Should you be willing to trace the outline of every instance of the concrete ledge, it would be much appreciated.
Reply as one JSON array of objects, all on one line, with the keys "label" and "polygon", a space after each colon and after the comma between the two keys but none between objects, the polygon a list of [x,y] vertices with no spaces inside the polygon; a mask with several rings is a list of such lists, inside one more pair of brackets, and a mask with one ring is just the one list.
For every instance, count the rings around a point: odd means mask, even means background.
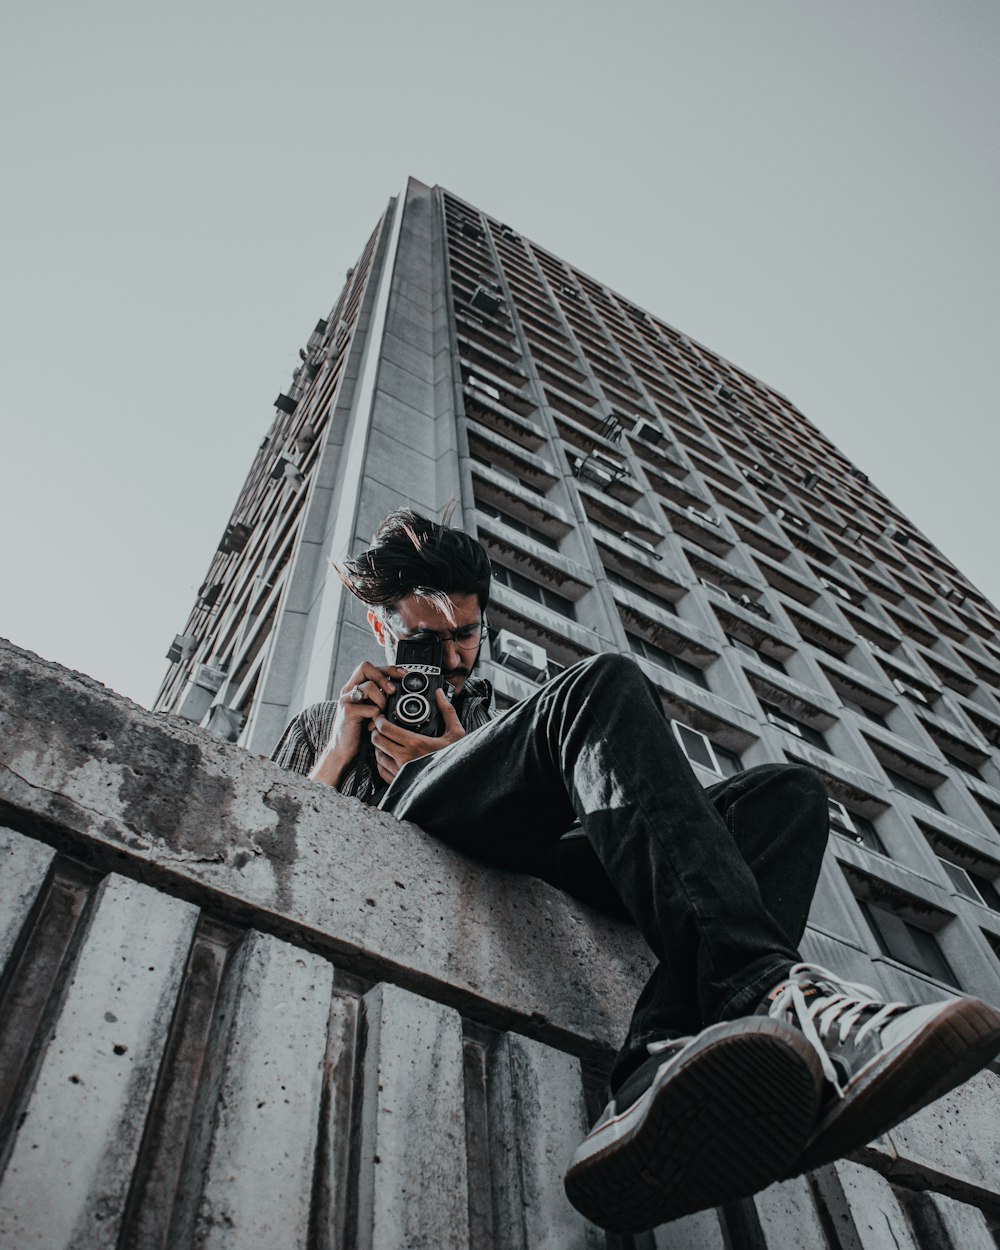
[{"label": "concrete ledge", "polygon": [[633,929],[606,919],[539,880],[491,869],[462,856],[418,829],[216,740],[174,718],[152,714],[86,678],[0,641],[0,820],[90,864],[142,880],[227,917],[324,952],[342,968],[377,981],[388,980],[459,1009],[485,1023],[512,1028],[580,1054],[599,1057],[618,1045],[650,966],[650,953]]}]

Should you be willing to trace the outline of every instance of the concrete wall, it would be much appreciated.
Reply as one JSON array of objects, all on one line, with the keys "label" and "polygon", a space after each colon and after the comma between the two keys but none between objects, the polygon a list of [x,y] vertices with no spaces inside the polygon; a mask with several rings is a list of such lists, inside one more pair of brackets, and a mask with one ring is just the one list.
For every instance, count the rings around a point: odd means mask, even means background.
[{"label": "concrete wall", "polygon": [[624,1243],[590,1228],[564,1201],[561,1180],[565,1163],[601,1097],[601,1079],[650,964],[640,938],[536,880],[486,869],[402,824],[171,719],[145,712],[93,682],[0,643],[0,1247],[95,1247],[470,1247],[620,1247],[844,1250],[848,1247],[996,1248],[990,1224],[1000,1217],[1000,1078],[988,1071],[851,1159],[717,1213],[711,1211]]}]

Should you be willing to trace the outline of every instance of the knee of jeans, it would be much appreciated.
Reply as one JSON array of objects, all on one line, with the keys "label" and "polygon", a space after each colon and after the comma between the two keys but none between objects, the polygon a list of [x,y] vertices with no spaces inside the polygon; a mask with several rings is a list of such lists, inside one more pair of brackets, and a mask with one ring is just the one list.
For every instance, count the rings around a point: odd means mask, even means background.
[{"label": "knee of jeans", "polygon": [[581,669],[586,670],[592,680],[607,680],[617,685],[638,683],[646,686],[647,680],[641,669],[632,656],[615,653],[601,653],[589,657],[581,663]]},{"label": "knee of jeans", "polygon": [[798,805],[812,810],[825,829],[827,825],[829,812],[827,789],[820,775],[813,769],[805,765],[791,764],[783,766],[780,781],[793,795]]}]

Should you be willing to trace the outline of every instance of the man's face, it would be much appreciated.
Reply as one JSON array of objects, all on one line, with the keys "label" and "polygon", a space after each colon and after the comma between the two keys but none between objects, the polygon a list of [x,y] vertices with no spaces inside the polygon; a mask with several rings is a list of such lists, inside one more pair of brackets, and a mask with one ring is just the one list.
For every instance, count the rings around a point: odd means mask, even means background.
[{"label": "man's face", "polygon": [[[461,690],[476,661],[481,640],[478,630],[483,622],[477,595],[473,593],[457,593],[449,596],[453,609],[453,618],[449,619],[441,609],[417,595],[409,595],[398,602],[383,622],[373,612],[368,615],[377,639],[390,656],[397,639],[418,634],[437,634],[442,638],[444,676],[457,692]],[[462,632],[472,636],[466,639],[467,645],[460,645]]]}]

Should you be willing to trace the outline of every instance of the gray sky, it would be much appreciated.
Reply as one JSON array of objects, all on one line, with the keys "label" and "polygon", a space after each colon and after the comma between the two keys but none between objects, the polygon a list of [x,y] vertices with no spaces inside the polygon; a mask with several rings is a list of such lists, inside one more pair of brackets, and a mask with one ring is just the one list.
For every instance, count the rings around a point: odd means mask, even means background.
[{"label": "gray sky", "polygon": [[1000,9],[993,0],[693,0],[503,3],[189,0],[7,0],[0,28],[0,155],[6,188],[0,204],[0,326],[4,483],[0,504],[4,550],[0,634],[149,704],[250,462],[312,325],[327,312],[386,201],[411,175],[446,186],[786,393],[992,598],[1000,600],[996,510],[1000,181],[997,148]]}]

